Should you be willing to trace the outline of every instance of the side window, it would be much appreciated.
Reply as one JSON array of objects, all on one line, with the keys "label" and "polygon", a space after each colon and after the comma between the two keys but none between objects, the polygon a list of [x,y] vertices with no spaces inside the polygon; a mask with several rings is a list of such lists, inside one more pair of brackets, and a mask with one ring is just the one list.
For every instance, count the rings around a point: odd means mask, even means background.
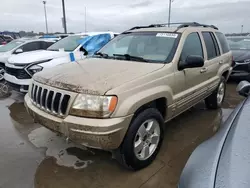
[{"label": "side window", "polygon": [[217,40],[214,34],[215,33],[211,33],[211,35],[213,39],[214,44],[216,49],[216,52],[217,56],[221,55],[219,45]]},{"label": "side window", "polygon": [[45,50],[53,44],[55,43],[53,42],[45,42],[43,41],[41,42],[42,46],[41,44],[41,49],[44,49]]},{"label": "side window", "polygon": [[207,50],[208,60],[212,59],[218,56],[219,55],[216,49],[216,47],[214,41],[210,32],[202,32],[203,37],[205,42],[206,48]]},{"label": "side window", "polygon": [[223,36],[225,35],[219,32],[217,32],[215,33],[220,43],[222,48],[222,52],[225,53],[229,52],[230,50],[229,51],[229,46],[225,36]]},{"label": "side window", "polygon": [[204,57],[203,52],[201,41],[198,33],[191,33],[186,39],[186,41],[185,41],[181,56],[181,61],[185,61],[188,56],[191,55],[197,55],[203,57]]},{"label": "side window", "polygon": [[27,52],[41,49],[41,43],[39,42],[29,42],[31,43],[24,44],[22,48],[24,52]]}]

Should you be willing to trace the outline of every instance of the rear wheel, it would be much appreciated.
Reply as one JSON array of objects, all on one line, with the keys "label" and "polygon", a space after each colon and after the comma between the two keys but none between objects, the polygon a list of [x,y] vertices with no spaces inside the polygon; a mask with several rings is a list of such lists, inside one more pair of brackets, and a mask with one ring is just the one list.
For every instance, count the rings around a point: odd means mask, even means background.
[{"label": "rear wheel", "polygon": [[225,97],[226,87],[226,82],[224,77],[222,77],[218,87],[216,89],[210,96],[205,99],[205,103],[207,108],[210,109],[217,109],[221,107]]},{"label": "rear wheel", "polygon": [[163,128],[164,122],[163,118],[161,114],[158,110],[153,108],[149,108],[140,113],[136,117],[132,122],[129,128],[122,144],[119,149],[115,153],[116,157],[121,164],[125,166],[134,170],[138,170],[148,166],[153,162],[157,155],[161,146],[163,138]]}]

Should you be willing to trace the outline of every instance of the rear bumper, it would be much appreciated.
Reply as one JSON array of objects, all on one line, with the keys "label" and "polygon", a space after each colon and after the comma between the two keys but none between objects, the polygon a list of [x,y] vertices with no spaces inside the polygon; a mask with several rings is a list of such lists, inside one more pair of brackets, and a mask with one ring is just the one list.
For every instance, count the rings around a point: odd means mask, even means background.
[{"label": "rear bumper", "polygon": [[125,117],[105,119],[95,119],[79,117],[69,115],[65,119],[54,116],[43,111],[34,106],[29,96],[27,94],[25,97],[25,105],[29,113],[34,119],[37,122],[49,129],[56,132],[60,133],[71,140],[87,147],[100,149],[107,150],[111,150],[116,149],[119,147],[123,140],[127,130],[132,118],[132,115]]},{"label": "rear bumper", "polygon": [[7,81],[8,85],[14,89],[15,90],[19,92],[28,92],[29,85],[31,81],[31,79],[19,79],[14,76],[7,73],[4,74],[4,79]]}]

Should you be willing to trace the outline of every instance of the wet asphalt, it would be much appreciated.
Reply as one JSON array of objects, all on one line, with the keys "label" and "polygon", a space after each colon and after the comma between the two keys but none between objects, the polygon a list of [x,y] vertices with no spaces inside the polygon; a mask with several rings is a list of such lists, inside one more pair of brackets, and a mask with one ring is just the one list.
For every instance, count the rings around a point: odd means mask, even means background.
[{"label": "wet asphalt", "polygon": [[114,160],[109,152],[94,150],[89,150],[73,143],[67,143],[63,138],[33,122],[32,118],[26,112],[23,102],[24,96],[14,92],[10,95],[0,96],[0,188],[95,188],[99,187],[112,188],[136,188],[140,187],[145,188],[154,187],[163,188],[175,188],[177,184],[182,170],[191,153],[199,144],[213,136],[217,132],[221,125],[230,114],[235,107],[244,99],[235,92],[237,83],[231,82],[227,86],[227,92],[225,101],[222,109],[213,111],[205,109],[203,102],[197,105],[165,125],[166,129],[164,142],[160,152],[157,158],[153,164],[147,168],[137,172],[130,171],[123,168]]}]

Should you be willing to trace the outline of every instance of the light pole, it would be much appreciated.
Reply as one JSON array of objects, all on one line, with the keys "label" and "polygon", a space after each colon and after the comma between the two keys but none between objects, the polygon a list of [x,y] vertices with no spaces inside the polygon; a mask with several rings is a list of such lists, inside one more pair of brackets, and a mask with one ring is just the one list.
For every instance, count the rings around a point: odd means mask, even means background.
[{"label": "light pole", "polygon": [[86,13],[87,10],[85,6],[85,34],[87,31],[87,11]]},{"label": "light pole", "polygon": [[175,0],[169,0],[169,9],[168,22],[168,27],[170,27],[171,18],[171,14],[172,2]]},{"label": "light pole", "polygon": [[66,20],[65,5],[65,4],[64,0],[62,0],[63,13],[63,17],[64,29],[65,35],[67,33],[67,29]]},{"label": "light pole", "polygon": [[48,27],[47,16],[46,5],[46,1],[43,1],[44,7],[45,16],[46,30],[47,35],[48,33]]}]

